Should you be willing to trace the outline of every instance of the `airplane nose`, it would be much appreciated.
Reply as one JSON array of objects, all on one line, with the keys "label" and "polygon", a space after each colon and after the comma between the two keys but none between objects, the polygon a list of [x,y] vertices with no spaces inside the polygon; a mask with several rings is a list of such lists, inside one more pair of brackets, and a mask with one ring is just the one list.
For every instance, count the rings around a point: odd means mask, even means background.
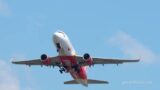
[{"label": "airplane nose", "polygon": [[54,33],[53,38],[57,38],[58,37],[58,33]]},{"label": "airplane nose", "polygon": [[67,39],[67,37],[64,32],[58,31],[59,32],[55,32],[53,36],[53,39],[55,43],[61,40],[63,40]]}]

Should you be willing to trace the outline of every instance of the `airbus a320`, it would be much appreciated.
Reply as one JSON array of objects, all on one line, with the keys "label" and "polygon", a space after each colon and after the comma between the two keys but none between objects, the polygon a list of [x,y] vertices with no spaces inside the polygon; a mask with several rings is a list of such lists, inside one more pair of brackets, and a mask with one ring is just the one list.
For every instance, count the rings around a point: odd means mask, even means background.
[{"label": "airbus a320", "polygon": [[91,57],[89,53],[86,53],[82,56],[77,55],[75,50],[72,45],[68,37],[65,33],[61,31],[58,31],[54,33],[53,38],[53,42],[57,50],[58,55],[53,57],[49,57],[45,54],[42,54],[39,59],[28,60],[18,61],[12,61],[13,64],[22,64],[30,66],[34,65],[47,66],[57,66],[60,68],[59,71],[61,74],[64,73],[70,73],[70,74],[73,78],[73,80],[67,81],[63,83],[66,84],[82,84],[82,85],[87,87],[89,83],[90,84],[107,84],[110,82],[106,81],[98,80],[88,79],[86,69],[87,66],[91,66],[100,64],[104,65],[105,64],[120,64],[130,62],[137,62],[140,60],[138,59],[129,60],[125,59],[117,59],[101,58]]}]

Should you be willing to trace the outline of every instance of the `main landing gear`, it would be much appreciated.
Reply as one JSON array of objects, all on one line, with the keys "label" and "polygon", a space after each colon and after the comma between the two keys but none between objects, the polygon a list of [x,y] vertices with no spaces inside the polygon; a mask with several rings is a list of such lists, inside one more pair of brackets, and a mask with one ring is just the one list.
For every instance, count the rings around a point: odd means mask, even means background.
[{"label": "main landing gear", "polygon": [[66,71],[65,68],[60,68],[59,72],[62,74],[62,73]]},{"label": "main landing gear", "polygon": [[66,66],[62,66],[64,67],[58,67],[60,68],[59,72],[62,74],[64,72],[68,72],[68,68],[67,70],[68,67]]},{"label": "main landing gear", "polygon": [[[74,69],[74,71],[77,71],[75,72],[80,73],[80,66],[76,65],[73,65],[75,66],[70,67]],[[66,68],[68,67],[60,67],[59,73],[60,72],[62,74],[64,73],[62,72],[67,72]]]}]

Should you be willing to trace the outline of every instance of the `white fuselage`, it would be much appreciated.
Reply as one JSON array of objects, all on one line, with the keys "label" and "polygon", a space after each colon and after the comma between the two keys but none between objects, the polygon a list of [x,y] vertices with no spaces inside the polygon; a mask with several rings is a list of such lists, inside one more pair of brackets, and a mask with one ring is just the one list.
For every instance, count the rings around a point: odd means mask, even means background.
[{"label": "white fuselage", "polygon": [[67,35],[63,32],[59,31],[60,32],[55,32],[53,36],[53,41],[55,46],[56,46],[58,54],[60,54],[57,56],[59,56],[63,65],[67,67],[66,69],[70,72],[71,76],[79,83],[80,83],[85,86],[88,86],[86,71],[86,67],[82,66],[81,68],[80,66],[80,73],[74,72],[76,71],[72,68],[70,68],[74,65],[78,65],[78,63],[77,63],[75,58],[74,58],[76,55],[75,49],[73,47]]}]

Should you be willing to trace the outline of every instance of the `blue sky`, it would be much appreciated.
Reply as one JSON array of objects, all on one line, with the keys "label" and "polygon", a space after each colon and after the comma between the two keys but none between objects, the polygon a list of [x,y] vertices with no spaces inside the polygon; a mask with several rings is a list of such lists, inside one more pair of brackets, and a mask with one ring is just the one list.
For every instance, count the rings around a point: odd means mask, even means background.
[{"label": "blue sky", "polygon": [[[12,0],[0,0],[0,90],[62,90],[80,90],[84,89],[89,90],[105,90],[109,89],[138,90],[152,90],[150,89],[158,90],[159,88],[160,75],[159,70],[160,60],[160,43],[158,39],[160,38],[160,11],[159,0],[135,0],[131,1],[127,0],[81,0],[77,1],[73,0],[49,0],[45,1],[41,0],[29,0],[25,1],[19,0],[16,1]],[[42,53],[45,53],[50,56],[54,56],[57,55],[56,50],[53,44],[52,39],[52,34],[58,30],[63,30],[69,37],[74,47],[79,55],[82,55],[87,52],[92,56],[112,58],[134,58],[141,57],[141,63],[132,63],[119,65],[118,67],[115,65],[105,65],[104,67],[100,65],[88,69],[88,78],[94,79],[105,80],[109,81],[111,83],[107,85],[91,85],[87,88],[80,85],[64,85],[63,82],[72,79],[69,74],[63,74],[61,75],[56,67],[55,68],[43,67],[37,66],[29,68],[26,66],[22,66],[12,65],[10,62],[11,58],[15,58],[19,60],[24,59],[30,59],[39,58]]]}]

